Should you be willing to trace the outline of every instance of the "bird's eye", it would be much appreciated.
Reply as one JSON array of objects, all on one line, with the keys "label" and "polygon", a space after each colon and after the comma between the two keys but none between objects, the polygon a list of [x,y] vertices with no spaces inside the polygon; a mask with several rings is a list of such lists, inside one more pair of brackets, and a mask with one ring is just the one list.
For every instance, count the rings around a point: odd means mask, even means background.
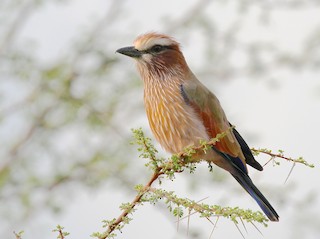
[{"label": "bird's eye", "polygon": [[158,53],[162,51],[164,49],[163,46],[159,45],[156,45],[151,48],[151,52]]}]

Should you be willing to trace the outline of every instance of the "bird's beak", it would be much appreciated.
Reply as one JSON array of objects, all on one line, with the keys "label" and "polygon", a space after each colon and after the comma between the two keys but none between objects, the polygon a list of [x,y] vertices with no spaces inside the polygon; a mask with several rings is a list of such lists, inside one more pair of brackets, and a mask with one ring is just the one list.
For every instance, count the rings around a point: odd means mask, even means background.
[{"label": "bird's beak", "polygon": [[141,57],[142,53],[143,52],[141,52],[133,47],[134,46],[129,46],[131,47],[125,47],[121,48],[116,51],[117,52],[124,55],[135,58],[137,58]]}]

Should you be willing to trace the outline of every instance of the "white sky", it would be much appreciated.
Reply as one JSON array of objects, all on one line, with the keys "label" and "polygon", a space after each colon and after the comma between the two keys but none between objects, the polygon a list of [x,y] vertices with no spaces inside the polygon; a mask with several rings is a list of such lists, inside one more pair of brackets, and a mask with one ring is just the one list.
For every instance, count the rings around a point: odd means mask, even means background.
[{"label": "white sky", "polygon": [[[248,143],[252,144],[250,136],[260,135],[252,140],[255,147],[265,147],[276,150],[283,149],[289,157],[304,156],[307,161],[318,165],[318,141],[320,116],[319,75],[309,71],[293,72],[278,70],[269,74],[274,77],[280,87],[274,90],[267,82],[260,80],[255,81],[239,78],[222,85],[216,86],[219,90],[218,95],[230,121],[236,122],[238,130],[248,137]],[[88,21],[98,19],[103,15],[108,4],[101,0],[87,1],[74,1],[58,4],[48,4],[34,15],[26,24],[21,35],[21,39],[32,38],[37,42],[37,55],[49,62],[70,47],[70,43],[84,27],[89,26]],[[101,220],[119,216],[119,203],[130,201],[133,197],[113,188],[113,194],[109,193],[111,186],[104,191],[93,195],[88,192],[79,192],[79,196],[66,206],[65,213],[55,217],[50,217],[45,213],[36,218],[34,222],[26,222],[24,238],[55,238],[50,229],[57,224],[62,224],[71,235],[67,238],[88,238],[91,233],[101,229]],[[260,11],[257,6],[249,11],[245,26],[240,32],[241,39],[245,42],[260,40],[273,43],[281,49],[294,54],[299,53],[306,36],[315,29],[320,20],[319,8],[304,11],[294,10],[287,12],[278,9],[272,14],[271,21],[267,26],[261,27],[255,20]],[[160,2],[138,0],[128,3],[127,11],[136,11],[128,19],[120,22],[118,27],[133,37],[119,42],[119,47],[131,44],[135,36],[150,30],[162,30],[164,25],[162,15],[180,14],[192,4],[182,0],[172,1],[164,0]],[[124,228],[123,233],[116,238],[176,238],[176,226],[172,217],[169,221],[167,216],[153,206],[145,205],[134,214],[134,221]],[[299,213],[300,208],[289,209],[273,202],[280,215],[280,223],[271,223],[268,228],[260,228],[264,236],[263,237],[253,228],[249,226],[246,238],[292,238],[291,230],[294,213]],[[320,179],[318,168],[311,170],[303,166],[297,165],[290,179],[295,182],[298,189],[295,195],[302,198],[310,191],[320,189],[316,186]],[[280,168],[267,167],[262,175],[250,170],[257,183],[276,185],[276,194],[286,193],[286,187],[283,183],[291,166],[283,162]],[[234,11],[230,4],[216,4],[214,8],[209,8],[215,19],[220,19],[220,24],[229,24],[232,20]],[[236,228],[229,222],[221,220],[212,238],[242,238]],[[192,53],[197,50],[196,45],[186,39],[180,39],[178,34],[176,38],[182,43],[188,63],[196,74],[198,54],[195,58]],[[163,186],[177,191],[181,195],[188,194],[183,178],[179,175],[174,182],[165,182]],[[190,227],[202,227],[208,237],[212,228],[209,222],[194,216]],[[214,192],[209,188],[204,188],[202,193],[194,199],[207,197],[214,202]],[[254,201],[245,196],[240,198],[239,204],[256,209]],[[213,91],[215,87],[210,80],[202,80]],[[318,207],[312,210],[320,212],[320,202],[318,198]],[[231,200],[232,204],[237,205],[237,200]],[[317,236],[305,234],[311,239]],[[133,29],[127,27],[136,24]],[[296,238],[302,238],[297,232]],[[273,195],[271,200],[277,197]]]}]

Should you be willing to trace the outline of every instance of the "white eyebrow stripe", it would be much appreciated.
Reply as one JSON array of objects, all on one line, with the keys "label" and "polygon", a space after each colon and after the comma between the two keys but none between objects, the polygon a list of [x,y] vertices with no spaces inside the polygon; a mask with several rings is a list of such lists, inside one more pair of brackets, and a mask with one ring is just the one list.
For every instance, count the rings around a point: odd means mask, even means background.
[{"label": "white eyebrow stripe", "polygon": [[134,43],[136,49],[141,51],[149,49],[153,46],[156,45],[169,46],[175,43],[171,39],[165,38],[152,38],[154,39],[150,39],[144,42],[139,41]]}]

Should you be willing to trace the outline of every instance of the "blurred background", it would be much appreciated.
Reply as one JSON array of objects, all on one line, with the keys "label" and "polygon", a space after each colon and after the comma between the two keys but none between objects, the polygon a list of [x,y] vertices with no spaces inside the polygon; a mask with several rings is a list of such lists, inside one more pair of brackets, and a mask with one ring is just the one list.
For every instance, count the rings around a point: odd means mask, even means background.
[{"label": "blurred background", "polygon": [[[229,118],[251,147],[285,151],[286,156],[296,157],[301,156],[317,167],[311,169],[301,165],[296,165],[288,181],[284,182],[293,164],[280,160],[280,167],[270,162],[262,173],[249,168],[252,179],[273,205],[280,215],[280,223],[272,223],[266,228],[258,226],[263,236],[250,224],[240,228],[246,238],[318,238],[320,233],[319,165],[318,160],[320,109],[320,1],[304,0],[256,1],[252,0],[193,0],[189,1],[101,0],[80,1],[72,0],[0,0],[0,238],[15,238],[13,231],[24,230],[23,239],[57,238],[57,234],[51,231],[60,223],[71,235],[67,238],[90,238],[91,233],[103,230],[101,221],[120,216],[119,204],[132,200],[135,195],[134,185],[146,183],[152,173],[144,167],[145,161],[138,158],[136,147],[131,145],[132,137],[130,129],[142,127],[147,136],[151,136],[143,106],[143,85],[139,78],[133,61],[114,52],[121,47],[131,45],[137,35],[150,31],[157,31],[171,35],[180,42],[189,66],[201,81],[218,96]],[[259,210],[256,204],[228,174],[215,167],[211,174],[203,162],[192,175],[187,172],[177,175],[174,181],[163,180],[161,188],[175,191],[178,196],[224,206],[235,206]],[[139,206],[131,221],[116,238],[209,238],[213,225],[208,221],[195,215],[191,216],[189,228],[186,220],[177,221],[161,202],[155,205]],[[242,238],[234,223],[221,218],[211,238]],[[256,158],[263,164],[270,158],[262,155]],[[160,156],[168,156],[157,144]]]}]

